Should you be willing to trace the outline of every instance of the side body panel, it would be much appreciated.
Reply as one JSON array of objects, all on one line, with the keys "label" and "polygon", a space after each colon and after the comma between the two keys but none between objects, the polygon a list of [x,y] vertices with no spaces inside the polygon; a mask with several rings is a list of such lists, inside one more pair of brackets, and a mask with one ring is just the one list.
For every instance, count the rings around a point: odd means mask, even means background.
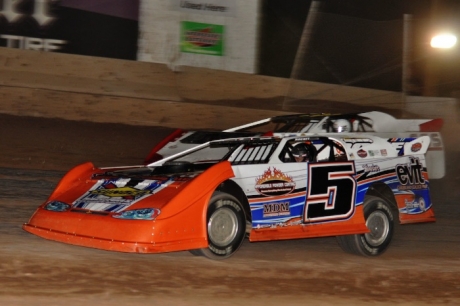
[{"label": "side body panel", "polygon": [[424,155],[413,155],[384,159],[376,161],[356,161],[356,167],[357,173],[355,177],[358,183],[358,188],[357,201],[362,203],[368,190],[373,184],[380,183],[386,184],[391,190],[394,195],[395,200],[399,214],[399,219],[402,224],[408,223],[431,222],[435,221],[429,189],[429,181]]},{"label": "side body panel", "polygon": [[356,189],[356,182],[353,177],[354,173],[354,161],[349,162],[303,163],[284,163],[265,165],[237,166],[233,167],[236,176],[235,180],[242,188],[248,197],[252,216],[252,230],[250,236],[250,241],[261,241],[342,235],[368,232],[364,219],[361,203],[355,203]]},{"label": "side body panel", "polygon": [[424,154],[404,155],[404,152],[425,152],[429,144],[429,138],[407,139],[401,147],[397,144],[375,138],[346,138],[341,141],[347,152],[340,157],[349,156],[349,161],[330,161],[295,163],[284,163],[280,162],[260,165],[233,166],[236,183],[240,185],[248,198],[252,219],[251,241],[303,238],[364,233],[368,232],[363,215],[363,206],[365,195],[374,184],[386,184],[393,194],[401,223],[435,222],[429,190],[429,182]]}]

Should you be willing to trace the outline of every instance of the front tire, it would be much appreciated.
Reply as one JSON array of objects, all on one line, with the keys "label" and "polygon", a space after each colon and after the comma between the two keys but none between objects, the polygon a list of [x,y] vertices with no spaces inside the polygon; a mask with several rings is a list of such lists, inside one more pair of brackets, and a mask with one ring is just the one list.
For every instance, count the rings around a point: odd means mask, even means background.
[{"label": "front tire", "polygon": [[244,240],[246,228],[246,220],[244,210],[242,205],[236,198],[229,194],[221,192],[215,192],[210,200],[207,212],[207,226],[208,248],[189,251],[195,255],[201,255],[212,259],[219,260],[228,258],[236,252]]},{"label": "front tire", "polygon": [[370,256],[376,256],[380,255],[386,251],[391,242],[394,230],[394,219],[391,207],[386,200],[375,196],[366,196],[364,203],[364,216],[366,221],[366,225],[370,231],[369,233],[353,235],[337,236],[337,240],[340,247],[346,252],[357,255]]}]

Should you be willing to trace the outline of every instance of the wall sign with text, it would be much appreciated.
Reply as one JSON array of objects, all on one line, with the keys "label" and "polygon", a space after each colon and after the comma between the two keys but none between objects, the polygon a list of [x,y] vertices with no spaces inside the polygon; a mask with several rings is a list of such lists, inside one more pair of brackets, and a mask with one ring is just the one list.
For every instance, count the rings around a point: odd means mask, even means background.
[{"label": "wall sign with text", "polygon": [[65,53],[123,59],[136,59],[138,34],[139,0],[107,0],[103,1],[85,0],[62,0],[56,1],[34,0],[2,0],[0,6],[0,47],[5,47],[30,50]]},{"label": "wall sign with text", "polygon": [[201,23],[186,21],[181,22],[181,52],[202,54],[218,56],[222,56],[224,53],[224,46],[223,42],[224,26],[220,25]]}]

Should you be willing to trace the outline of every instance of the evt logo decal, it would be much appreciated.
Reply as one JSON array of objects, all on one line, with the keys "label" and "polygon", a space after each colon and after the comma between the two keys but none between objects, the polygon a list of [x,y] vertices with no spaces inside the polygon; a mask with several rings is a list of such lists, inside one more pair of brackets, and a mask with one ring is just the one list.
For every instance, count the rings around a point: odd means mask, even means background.
[{"label": "evt logo decal", "polygon": [[414,157],[410,157],[410,164],[398,164],[395,169],[398,179],[401,184],[398,188],[400,190],[423,189],[428,188],[422,172],[423,168],[420,162],[419,158]]}]

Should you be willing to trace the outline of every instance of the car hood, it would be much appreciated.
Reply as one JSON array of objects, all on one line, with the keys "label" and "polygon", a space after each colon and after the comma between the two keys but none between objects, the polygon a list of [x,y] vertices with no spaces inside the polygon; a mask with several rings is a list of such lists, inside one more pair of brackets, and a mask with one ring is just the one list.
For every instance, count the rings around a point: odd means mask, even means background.
[{"label": "car hood", "polygon": [[[176,194],[181,189],[180,187],[190,181],[195,176],[189,176],[185,179],[181,177],[170,175],[171,176],[154,177],[145,179],[124,177],[119,178],[115,177],[100,179],[95,182],[91,187],[75,199],[71,204],[73,208],[95,211],[116,212],[122,211],[146,199],[151,198],[155,195],[160,195],[159,199],[165,200],[170,197],[161,196],[161,191],[172,186]],[[166,193],[171,195],[171,192]]]},{"label": "car hood", "polygon": [[[54,201],[59,201],[71,205],[71,210],[77,210],[110,213],[118,213],[127,209],[156,208],[161,209],[171,202],[182,202],[174,204],[185,208],[194,199],[199,198],[215,189],[220,182],[234,175],[229,162],[224,162],[200,171],[168,171],[153,171],[149,168],[113,169],[98,169],[89,163],[78,166],[65,175],[45,204]],[[164,166],[159,170],[164,170]]]}]

